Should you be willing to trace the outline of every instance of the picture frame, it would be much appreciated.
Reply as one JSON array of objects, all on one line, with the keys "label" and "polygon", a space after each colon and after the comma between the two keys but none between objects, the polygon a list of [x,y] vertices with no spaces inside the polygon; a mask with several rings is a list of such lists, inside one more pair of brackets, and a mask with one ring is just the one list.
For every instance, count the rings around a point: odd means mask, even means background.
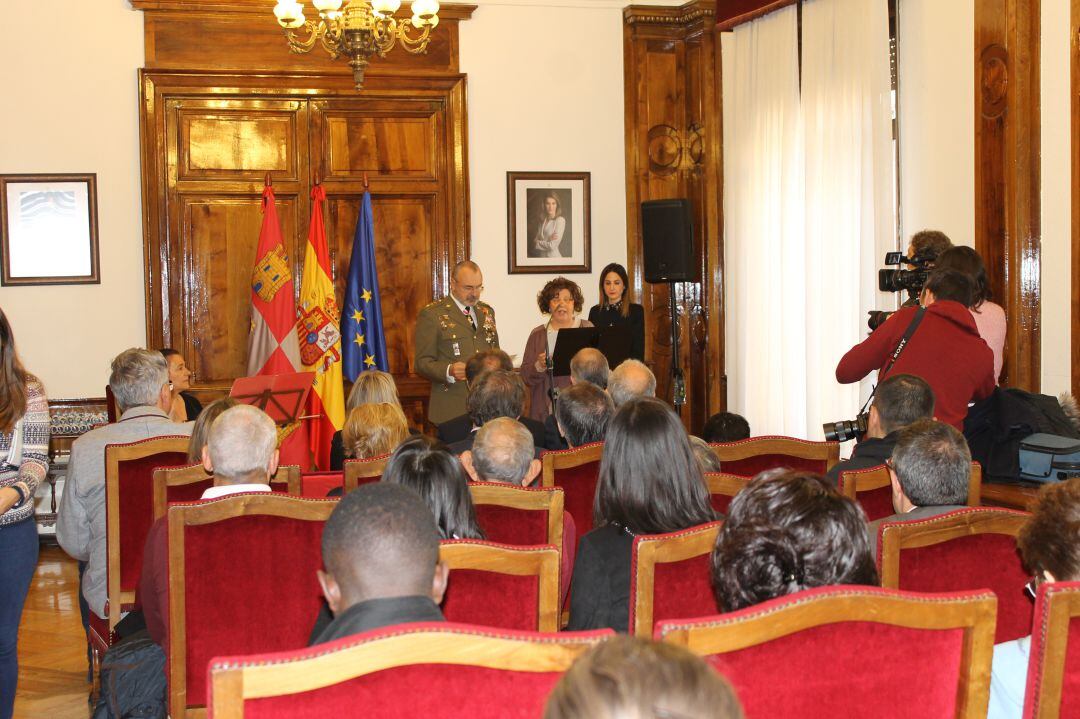
[{"label": "picture frame", "polygon": [[100,284],[96,174],[0,174],[0,284],[5,286],[61,285],[66,284]]},{"label": "picture frame", "polygon": [[591,273],[591,213],[590,172],[507,172],[508,242],[508,274]]}]

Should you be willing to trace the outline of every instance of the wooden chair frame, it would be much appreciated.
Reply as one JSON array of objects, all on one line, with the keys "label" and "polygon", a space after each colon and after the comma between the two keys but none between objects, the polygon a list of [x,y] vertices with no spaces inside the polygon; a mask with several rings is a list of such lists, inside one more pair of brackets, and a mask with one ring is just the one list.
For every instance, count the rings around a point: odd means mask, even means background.
[{"label": "wooden chair frame", "polygon": [[375,672],[416,664],[437,664],[480,667],[519,672],[565,672],[577,657],[596,644],[614,635],[611,630],[549,634],[502,631],[451,623],[439,624],[415,624],[359,635],[309,649],[254,658],[224,658],[214,660],[210,667],[210,701],[215,719],[240,719],[243,715],[243,701],[312,691]]},{"label": "wooden chair frame", "polygon": [[961,681],[957,701],[957,716],[966,719],[984,719],[987,712],[997,601],[993,593],[985,591],[956,593],[952,595],[924,594],[868,587],[839,586],[805,592],[768,602],[741,611],[693,621],[660,622],[656,632],[657,639],[685,647],[700,657],[737,651],[815,627],[844,622],[871,622],[916,629],[964,629],[961,663]]},{"label": "wooden chair frame", "polygon": [[270,486],[273,491],[282,491],[282,488],[288,494],[298,497],[302,495],[302,474],[300,465],[279,465],[276,473],[271,477]]},{"label": "wooden chair frame", "polygon": [[1025,701],[1023,716],[1027,719],[1057,719],[1060,713],[1070,623],[1073,618],[1080,617],[1080,582],[1048,582],[1040,586],[1036,600]]},{"label": "wooden chair frame", "polygon": [[176,452],[186,455],[190,441],[187,435],[165,435],[129,443],[107,444],[104,451],[105,471],[106,524],[108,625],[110,635],[120,621],[123,606],[132,604],[135,600],[135,591],[121,591],[121,560],[120,539],[121,525],[119,487],[119,467],[121,462],[146,458],[155,454]]},{"label": "wooden chair frame", "polygon": [[982,534],[1006,534],[1015,537],[1031,515],[1026,512],[1001,508],[978,507],[954,511],[937,517],[911,521],[884,522],[878,528],[878,558],[881,587],[898,589],[900,580],[899,560],[901,550],[930,546],[961,537]]},{"label": "wooden chair frame", "polygon": [[574,468],[590,462],[599,461],[602,457],[604,443],[597,442],[566,450],[545,451],[541,456],[542,466],[542,475],[541,486],[547,488],[555,487],[555,474],[556,470]]},{"label": "wooden chair frame", "polygon": [[703,475],[710,495],[717,494],[733,497],[746,486],[750,478],[732,474],[708,472]]},{"label": "wooden chair frame", "polygon": [[632,553],[631,624],[630,628],[632,635],[648,639],[654,635],[655,565],[680,561],[712,553],[722,522],[716,521],[671,534],[661,535],[641,535],[634,539]]},{"label": "wooden chair frame", "polygon": [[563,489],[559,487],[525,487],[495,482],[470,482],[468,486],[474,505],[490,505],[527,510],[546,510],[548,514],[546,543],[554,546],[561,551],[564,531],[563,521],[564,503],[565,498]]},{"label": "wooden chair frame", "polygon": [[[838,478],[838,488],[841,493],[853,500],[857,500],[857,493],[875,490],[892,485],[888,466],[883,464],[869,468],[853,470],[841,471]],[[967,506],[974,507],[981,507],[982,468],[978,462],[973,461],[969,477]]]},{"label": "wooden chair frame", "polygon": [[524,547],[493,543],[480,540],[445,540],[440,543],[440,560],[446,564],[451,571],[448,590],[453,591],[453,570],[458,569],[480,570],[520,576],[537,576],[539,580],[538,630],[542,632],[555,632],[559,630],[560,608],[560,548],[548,545]]},{"label": "wooden chair frame", "polygon": [[826,460],[826,472],[839,462],[840,446],[838,442],[821,442],[781,436],[762,436],[726,443],[710,443],[710,447],[721,463],[746,459],[759,455],[772,454],[780,454],[807,460]]},{"label": "wooden chair frame", "polygon": [[325,522],[338,504],[337,500],[313,499],[264,493],[249,493],[232,495],[194,503],[176,503],[168,507],[169,605],[169,715],[175,719],[205,715],[205,709],[196,707],[189,711],[187,704],[186,585],[184,531],[185,527],[209,524],[237,517],[259,515]]},{"label": "wooden chair frame", "polygon": [[[155,469],[153,476],[153,515],[155,520],[166,515],[168,487],[182,486],[212,479],[213,475],[207,472],[201,463],[178,467],[165,467]],[[271,479],[270,488],[279,492],[284,486],[288,494],[298,496],[301,475],[299,465],[281,465]]]},{"label": "wooden chair frame", "polygon": [[359,487],[359,479],[379,475],[383,473],[392,454],[385,454],[365,459],[350,459],[345,461],[343,467],[343,493],[347,494]]}]

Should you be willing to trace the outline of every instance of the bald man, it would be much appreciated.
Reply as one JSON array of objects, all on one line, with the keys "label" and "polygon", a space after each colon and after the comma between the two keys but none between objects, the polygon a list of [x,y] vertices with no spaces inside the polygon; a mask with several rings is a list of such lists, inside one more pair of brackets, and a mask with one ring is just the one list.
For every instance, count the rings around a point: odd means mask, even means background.
[{"label": "bald man", "polygon": [[427,418],[434,424],[438,425],[465,413],[467,396],[466,361],[477,352],[500,347],[493,308],[479,300],[483,289],[483,278],[479,266],[471,261],[463,261],[454,268],[451,279],[449,295],[426,306],[418,315],[414,339],[414,365],[417,372],[432,382]]},{"label": "bald man", "polygon": [[628,359],[621,363],[611,374],[609,379],[608,390],[616,408],[632,399],[643,397],[655,397],[656,379],[654,375],[644,363],[634,359]]}]

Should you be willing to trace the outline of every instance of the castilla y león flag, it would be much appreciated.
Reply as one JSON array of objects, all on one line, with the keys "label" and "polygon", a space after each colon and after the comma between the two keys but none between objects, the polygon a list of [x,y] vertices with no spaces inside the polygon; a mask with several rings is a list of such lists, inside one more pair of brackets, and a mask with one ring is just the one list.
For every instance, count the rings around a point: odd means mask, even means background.
[{"label": "castilla y le\u00f3n flag", "polygon": [[318,470],[330,470],[330,447],[333,434],[341,429],[345,421],[341,355],[341,336],[338,328],[340,313],[336,302],[322,211],[326,193],[321,185],[316,185],[312,191],[311,221],[304,259],[299,308],[296,324],[300,347],[300,356],[304,370],[316,372],[316,380],[307,401],[307,414],[315,417],[309,426],[310,444]]}]

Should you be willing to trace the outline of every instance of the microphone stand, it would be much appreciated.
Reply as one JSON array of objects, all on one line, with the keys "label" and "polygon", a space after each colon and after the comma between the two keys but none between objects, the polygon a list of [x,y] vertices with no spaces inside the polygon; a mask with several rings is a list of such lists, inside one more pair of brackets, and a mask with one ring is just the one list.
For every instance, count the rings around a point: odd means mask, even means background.
[{"label": "microphone stand", "polygon": [[669,309],[671,318],[672,350],[671,364],[673,395],[673,403],[676,408],[682,407],[686,401],[685,379],[680,364],[679,337],[678,317],[675,290],[676,283],[672,282],[669,285]]},{"label": "microphone stand", "polygon": [[545,334],[545,347],[548,351],[546,353],[545,363],[549,384],[548,394],[551,407],[551,414],[555,415],[557,399],[557,391],[555,387],[553,369],[553,358],[549,347],[547,347],[546,332]]}]

